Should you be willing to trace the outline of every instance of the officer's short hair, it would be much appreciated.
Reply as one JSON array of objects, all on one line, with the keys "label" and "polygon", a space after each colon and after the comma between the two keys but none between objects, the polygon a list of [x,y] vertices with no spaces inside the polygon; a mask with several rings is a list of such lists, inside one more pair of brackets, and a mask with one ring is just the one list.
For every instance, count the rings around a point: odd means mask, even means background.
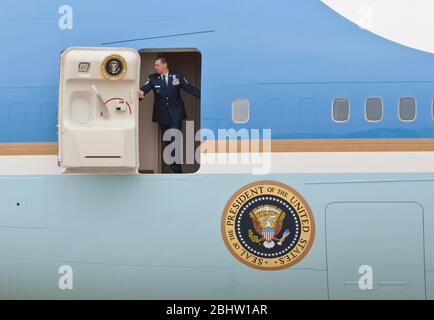
[{"label": "officer's short hair", "polygon": [[163,55],[158,55],[154,60],[154,62],[158,60],[160,60],[163,64],[166,63],[167,63],[167,57]]}]

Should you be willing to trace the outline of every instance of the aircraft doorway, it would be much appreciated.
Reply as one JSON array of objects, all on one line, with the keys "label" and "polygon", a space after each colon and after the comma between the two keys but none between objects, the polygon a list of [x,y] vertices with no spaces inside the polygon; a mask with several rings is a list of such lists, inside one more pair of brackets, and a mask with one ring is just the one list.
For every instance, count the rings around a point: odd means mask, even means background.
[{"label": "aircraft doorway", "polygon": [[[151,90],[140,103],[139,112],[139,154],[140,160],[139,173],[171,173],[172,171],[168,165],[163,162],[163,145],[161,133],[158,124],[152,121],[154,94]],[[141,59],[140,84],[142,86],[146,81],[149,74],[155,73],[153,65],[156,57],[161,54],[167,57],[168,65],[170,72],[179,72],[195,87],[200,90],[201,86],[201,55],[199,51],[195,49],[143,49],[139,51]],[[200,100],[194,97],[181,89],[181,96],[184,102],[187,118],[183,123],[182,127],[183,139],[183,150],[182,173],[191,173],[196,172],[200,167],[195,158],[194,163],[187,161],[186,148],[186,137],[192,136],[186,134],[186,121],[193,121],[194,125],[194,134],[200,129]],[[194,150],[198,149],[200,142],[194,141]]]}]

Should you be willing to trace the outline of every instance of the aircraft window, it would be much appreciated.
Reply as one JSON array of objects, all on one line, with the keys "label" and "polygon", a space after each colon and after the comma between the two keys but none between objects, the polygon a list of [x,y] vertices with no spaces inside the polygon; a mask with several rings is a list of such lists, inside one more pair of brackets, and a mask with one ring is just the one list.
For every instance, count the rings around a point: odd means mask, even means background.
[{"label": "aircraft window", "polygon": [[332,109],[332,117],[334,121],[339,122],[345,122],[349,120],[350,112],[350,103],[348,98],[336,98],[333,100]]},{"label": "aircraft window", "polygon": [[365,106],[365,115],[367,120],[371,122],[377,122],[382,120],[383,116],[383,102],[381,98],[375,97],[370,97],[366,99]]},{"label": "aircraft window", "polygon": [[248,99],[242,98],[244,99],[234,99],[232,102],[232,121],[235,123],[246,123],[249,121],[250,111],[250,103]]},{"label": "aircraft window", "polygon": [[434,120],[434,98],[432,101],[432,117]]},{"label": "aircraft window", "polygon": [[411,121],[415,120],[416,116],[416,101],[414,97],[401,97],[399,100],[398,108],[399,118],[402,121]]}]

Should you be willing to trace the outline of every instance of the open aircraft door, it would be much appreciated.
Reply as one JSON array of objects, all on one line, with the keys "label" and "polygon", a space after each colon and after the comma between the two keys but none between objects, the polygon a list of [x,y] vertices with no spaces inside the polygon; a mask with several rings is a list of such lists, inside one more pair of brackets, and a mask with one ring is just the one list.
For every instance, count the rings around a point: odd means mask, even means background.
[{"label": "open aircraft door", "polygon": [[67,172],[114,172],[137,173],[139,165],[138,138],[138,94],[140,70],[140,57],[137,51],[129,48],[109,48],[75,47],[67,49],[61,54],[59,91],[58,130],[58,155],[59,165]]}]

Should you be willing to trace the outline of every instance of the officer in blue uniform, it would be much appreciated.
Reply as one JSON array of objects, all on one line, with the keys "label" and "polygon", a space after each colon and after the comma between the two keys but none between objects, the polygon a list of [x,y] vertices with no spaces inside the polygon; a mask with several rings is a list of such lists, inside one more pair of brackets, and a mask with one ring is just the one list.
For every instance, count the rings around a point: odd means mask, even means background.
[{"label": "officer in blue uniform", "polygon": [[[148,79],[139,92],[139,99],[142,100],[146,94],[152,90],[154,94],[153,115],[152,121],[158,123],[163,137],[166,130],[174,128],[182,131],[182,121],[186,118],[186,114],[183,101],[180,94],[181,88],[195,97],[200,98],[200,91],[189,83],[182,74],[174,72],[169,72],[166,56],[158,56],[154,61],[154,68],[156,73],[149,75]],[[181,173],[181,164],[176,163],[170,164],[171,170],[176,173]],[[172,141],[164,143],[166,146],[174,140],[172,136]],[[171,155],[175,158],[175,150],[173,150]]]}]

